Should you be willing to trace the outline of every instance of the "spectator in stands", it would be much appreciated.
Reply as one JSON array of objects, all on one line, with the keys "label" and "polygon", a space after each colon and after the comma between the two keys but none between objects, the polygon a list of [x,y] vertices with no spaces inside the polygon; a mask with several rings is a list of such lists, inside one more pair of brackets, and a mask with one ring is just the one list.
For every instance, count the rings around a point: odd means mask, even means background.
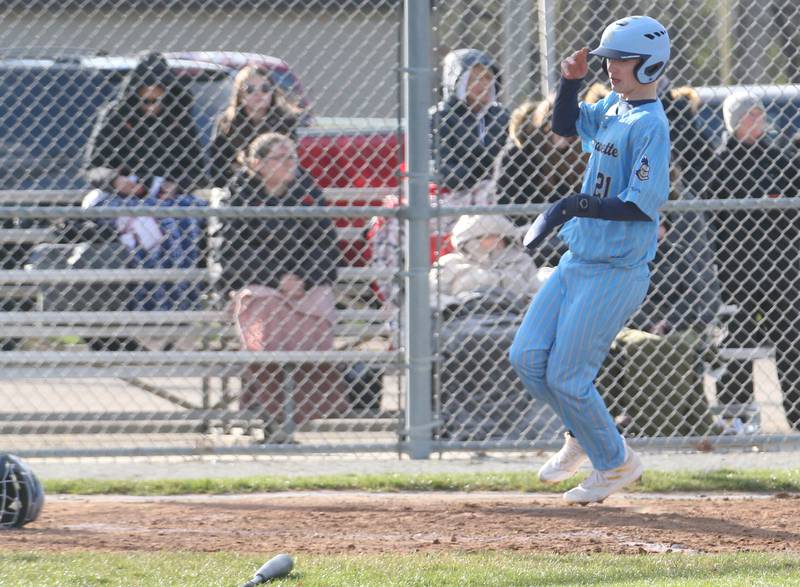
[{"label": "spectator in stands", "polygon": [[[250,285],[261,285],[284,293],[290,297],[319,288],[327,289],[325,297],[332,301],[330,289],[336,278],[336,267],[339,257],[336,232],[331,220],[316,218],[238,218],[225,220],[222,229],[222,249],[220,255],[223,268],[221,285],[228,294],[233,294]],[[247,166],[238,172],[229,183],[230,195],[229,206],[325,206],[322,191],[310,176],[298,167],[295,143],[288,136],[275,133],[267,133],[254,140],[248,149]]]},{"label": "spectator in stands", "polygon": [[[553,97],[535,103],[529,101],[516,108],[511,115],[509,130],[509,139],[496,161],[495,174],[497,203],[505,204],[550,203],[567,194],[574,193],[582,175],[584,164],[581,157],[579,142],[573,138],[564,138],[551,132],[550,121],[552,115]],[[514,217],[516,226],[528,226],[530,222],[528,218]]]},{"label": "spectator in stands", "polygon": [[[499,69],[489,56],[477,49],[460,49],[447,54],[444,60],[442,86],[443,100],[433,109],[431,123],[436,181],[449,205],[474,205],[493,203],[492,175],[495,161],[505,143],[508,131],[509,115],[507,109],[496,100],[500,90]],[[444,232],[448,232],[457,219],[444,219]]]},{"label": "spectator in stands", "polygon": [[[515,331],[508,326],[521,320],[539,284],[536,266],[522,247],[519,229],[503,215],[461,215],[452,230],[452,242],[456,251],[442,256],[429,273],[432,307],[440,309],[435,345],[437,349],[438,433],[440,438],[453,440],[530,439],[541,433],[538,423],[544,406],[535,402],[526,392],[505,356],[505,350],[511,343]],[[552,416],[548,411],[542,421]]]},{"label": "spectator in stands", "polygon": [[[335,307],[333,291],[339,255],[336,232],[331,220],[323,218],[262,218],[244,217],[223,220],[220,259],[223,271],[219,284],[230,301],[243,349],[248,350],[332,350],[334,342],[333,328]],[[229,205],[234,207],[325,206],[321,190],[310,176],[298,167],[295,143],[287,136],[276,133],[266,133],[253,140],[248,149],[246,164],[231,180]],[[280,372],[264,365],[255,365],[243,378],[243,390],[240,400],[241,408],[266,411],[273,425],[282,422]],[[296,383],[308,395],[317,392],[308,387],[313,381],[326,380],[330,389],[331,411],[335,403],[334,389],[341,391],[343,382],[340,374],[333,365],[307,366],[303,377]]]},{"label": "spectator in stands", "polygon": [[611,411],[627,434],[653,436],[686,435],[702,435],[708,431],[712,421],[704,391],[703,364],[711,328],[719,308],[719,285],[705,217],[700,213],[668,213],[662,217],[657,252],[652,267],[650,291],[642,305],[615,340],[599,381],[598,387]]},{"label": "spectator in stands", "polygon": [[[506,139],[509,119],[507,109],[496,101],[500,89],[499,70],[491,58],[483,52],[473,49],[460,49],[450,53],[445,57],[442,89],[444,98],[432,111],[430,119],[435,170],[434,179],[438,189],[434,185],[430,195],[434,206],[441,200],[448,205],[483,205],[495,203],[492,175],[495,161]],[[367,237],[371,247],[373,264],[382,268],[398,269],[399,265],[400,223],[397,219],[376,217],[368,230]],[[458,217],[444,217],[431,220],[431,262],[451,251],[450,233]],[[381,280],[378,284],[378,296],[389,306],[399,304],[401,287],[397,280]],[[400,205],[399,197],[389,196],[383,206],[394,207]]]},{"label": "spectator in stands", "polygon": [[[577,137],[565,138],[551,132],[550,121],[552,117],[553,96],[536,103],[528,101],[516,108],[511,115],[508,141],[496,161],[494,173],[497,204],[550,203],[579,189],[585,164]],[[537,264],[555,266],[566,247],[559,248],[559,241],[553,241],[553,245],[544,247],[536,251],[535,257]],[[512,216],[511,220],[518,226],[529,226],[531,219],[527,216]]]},{"label": "spectator in stands", "polygon": [[122,83],[117,98],[102,110],[89,141],[85,164],[86,168],[102,167],[116,169],[123,175],[132,175],[149,185],[154,177],[164,178],[166,189],[173,189],[178,193],[188,193],[204,183],[203,151],[199,141],[199,132],[192,115],[193,97],[190,91],[173,75],[165,58],[159,54],[145,55]]},{"label": "spectator in stands", "polygon": [[719,306],[719,284],[706,221],[703,215],[690,212],[664,213],[659,231],[659,243],[651,271],[651,288],[643,304],[630,320],[629,326],[658,335],[666,335],[672,332],[692,332],[703,335],[715,319]]},{"label": "spectator in stands", "polygon": [[[206,266],[206,221],[202,218],[179,218],[144,216],[129,216],[81,223],[81,229],[75,230],[75,240],[95,242],[114,240],[123,247],[118,259],[109,259],[109,267],[122,259],[126,267],[137,268],[186,269]],[[94,189],[83,199],[82,208],[113,207],[205,207],[206,201],[190,194],[176,194],[174,185],[159,177],[152,178],[149,185],[135,178],[122,175],[112,168],[94,168],[88,175]],[[189,310],[198,306],[203,289],[202,284],[187,282],[171,282],[134,284],[129,310]]]},{"label": "spectator in stands", "polygon": [[430,272],[431,294],[435,303],[440,293],[442,305],[456,303],[477,292],[500,288],[512,296],[528,295],[538,289],[537,267],[519,245],[519,230],[504,216],[465,215],[460,217],[453,228],[452,239],[455,251],[440,257],[437,267],[432,268]]},{"label": "spectator in stands", "polygon": [[[797,307],[800,285],[797,263],[800,244],[800,232],[797,210],[758,210],[721,211],[715,215],[714,234],[724,302],[737,306],[738,312],[729,324],[730,334],[725,346],[750,347],[771,343],[775,347],[777,368],[788,421],[795,429],[800,430],[800,350],[797,345],[800,335],[800,314]],[[778,147],[770,137],[768,122],[764,107],[758,99],[746,93],[737,93],[727,97],[722,105],[726,134],[719,150],[709,164],[707,172],[710,181],[704,195],[715,198],[738,199],[797,196],[799,178],[797,156],[792,152]],[[751,361],[731,361],[724,376],[718,382],[718,398],[722,404],[748,404],[754,400]]]},{"label": "spectator in stands", "polygon": [[708,177],[703,173],[705,165],[713,156],[713,147],[698,125],[697,113],[701,104],[700,97],[694,89],[688,86],[671,88],[669,78],[663,75],[658,84],[658,93],[669,122],[671,147],[671,191],[681,198],[697,198],[703,191],[703,183],[708,181]]},{"label": "spectator in stands", "polygon": [[236,76],[228,105],[216,122],[210,150],[211,173],[213,184],[217,186],[224,186],[242,165],[249,143],[257,136],[270,132],[277,132],[295,139],[297,127],[305,123],[302,109],[292,104],[274,82],[269,69],[253,65],[248,65],[241,69]]}]

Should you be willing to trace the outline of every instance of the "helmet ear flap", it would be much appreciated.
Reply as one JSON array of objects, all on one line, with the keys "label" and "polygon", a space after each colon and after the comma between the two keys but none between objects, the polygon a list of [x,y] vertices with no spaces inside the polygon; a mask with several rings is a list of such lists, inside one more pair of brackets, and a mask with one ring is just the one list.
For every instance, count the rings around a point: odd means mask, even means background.
[{"label": "helmet ear flap", "polygon": [[657,74],[660,69],[664,66],[664,62],[662,61],[650,65],[644,70],[645,75],[650,76]]},{"label": "helmet ear flap", "polygon": [[649,65],[642,70],[640,69],[645,62],[645,60],[640,60],[640,63],[635,67],[634,74],[637,80],[641,83],[651,83],[650,77],[652,78],[659,73],[659,71],[663,69],[665,65],[664,61],[660,61]]}]

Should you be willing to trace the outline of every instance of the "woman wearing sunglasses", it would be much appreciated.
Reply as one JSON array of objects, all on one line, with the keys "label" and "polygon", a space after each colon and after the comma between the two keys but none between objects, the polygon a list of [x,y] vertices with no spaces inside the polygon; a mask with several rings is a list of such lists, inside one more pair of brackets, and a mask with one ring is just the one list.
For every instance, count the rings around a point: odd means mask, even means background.
[{"label": "woman wearing sunglasses", "polygon": [[296,128],[302,124],[303,110],[291,103],[272,79],[270,70],[261,66],[249,65],[241,69],[235,78],[230,100],[226,108],[216,122],[210,155],[212,180],[215,186],[224,186],[237,170],[241,169],[244,161],[244,154],[252,140],[259,135],[270,132],[275,132],[295,138]]}]

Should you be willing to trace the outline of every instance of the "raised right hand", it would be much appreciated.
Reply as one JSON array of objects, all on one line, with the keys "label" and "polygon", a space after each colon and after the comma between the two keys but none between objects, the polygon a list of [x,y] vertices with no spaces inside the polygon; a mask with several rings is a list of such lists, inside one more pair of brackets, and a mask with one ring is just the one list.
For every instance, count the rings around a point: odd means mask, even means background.
[{"label": "raised right hand", "polygon": [[566,79],[583,79],[588,73],[588,58],[589,48],[583,47],[561,62],[561,69],[562,77]]}]

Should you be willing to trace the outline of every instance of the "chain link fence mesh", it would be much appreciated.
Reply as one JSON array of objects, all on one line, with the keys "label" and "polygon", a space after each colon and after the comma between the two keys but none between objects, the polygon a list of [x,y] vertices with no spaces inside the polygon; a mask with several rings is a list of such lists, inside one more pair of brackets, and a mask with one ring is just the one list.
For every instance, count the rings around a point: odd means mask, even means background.
[{"label": "chain link fence mesh", "polygon": [[[0,425],[7,448],[25,454],[138,454],[227,452],[399,450],[404,440],[403,291],[404,250],[401,88],[403,3],[395,0],[175,1],[5,2],[0,33],[2,253],[2,368]],[[650,443],[697,442],[698,437],[787,440],[800,423],[797,288],[796,134],[800,124],[794,3],[695,0],[670,3],[658,14],[642,2],[571,3],[526,0],[480,1],[433,2],[431,61],[434,71],[430,103],[409,105],[431,111],[431,205],[484,207],[431,220],[431,310],[434,314],[433,437],[440,447],[541,447],[556,443],[562,427],[552,410],[529,398],[507,360],[508,347],[538,284],[545,281],[565,249],[554,237],[531,257],[520,249],[520,236],[544,205],[579,189],[587,158],[577,142],[551,133],[552,98],[560,59],[579,47],[596,45],[606,24],[626,14],[649,13],[669,28],[674,52],[660,91],[671,125],[673,201],[723,200],[710,208],[673,207],[664,212],[649,297],[614,343],[596,384],[624,433]],[[597,101],[608,91],[601,67],[593,61],[581,99]],[[487,97],[485,108],[471,109],[465,100],[473,93]],[[736,96],[733,123],[722,115],[727,96]],[[731,138],[743,121],[758,140]],[[523,212],[503,206],[534,205]]]},{"label": "chain link fence mesh", "polygon": [[[658,92],[669,120],[672,145],[671,200],[721,199],[714,210],[669,209],[663,213],[650,293],[615,341],[595,384],[624,434],[648,443],[697,442],[698,437],[785,437],[799,428],[797,313],[793,307],[798,289],[798,215],[791,199],[797,195],[798,63],[793,29],[783,17],[797,12],[792,2],[674,2],[655,13],[651,4],[639,2],[570,3],[511,1],[438,3],[434,10],[438,105],[433,125],[436,190],[434,200],[445,205],[546,204],[580,190],[587,159],[578,140],[556,136],[549,127],[560,60],[583,46],[596,47],[606,24],[629,14],[648,14],[660,20],[672,35],[672,58]],[[513,446],[555,437],[561,425],[549,410],[528,397],[505,356],[528,303],[566,249],[554,236],[529,258],[521,253],[520,238],[536,214],[445,217],[431,229],[439,234],[438,259],[430,274],[438,311],[437,361],[440,437],[449,446],[461,441]],[[582,85],[581,100],[597,102],[611,91],[598,58]],[[773,198],[789,201],[786,208],[769,208]],[[730,209],[743,199],[753,205],[745,209]]]},{"label": "chain link fence mesh", "polygon": [[402,375],[388,334],[399,319],[379,298],[365,237],[372,213],[347,213],[397,195],[400,156],[399,69],[402,4],[396,1],[310,2],[169,1],[156,3],[120,0],[113,2],[14,2],[3,5],[0,60],[3,226],[2,430],[7,448],[26,454],[115,454],[205,451],[336,450],[359,444],[395,448],[402,420]]}]

